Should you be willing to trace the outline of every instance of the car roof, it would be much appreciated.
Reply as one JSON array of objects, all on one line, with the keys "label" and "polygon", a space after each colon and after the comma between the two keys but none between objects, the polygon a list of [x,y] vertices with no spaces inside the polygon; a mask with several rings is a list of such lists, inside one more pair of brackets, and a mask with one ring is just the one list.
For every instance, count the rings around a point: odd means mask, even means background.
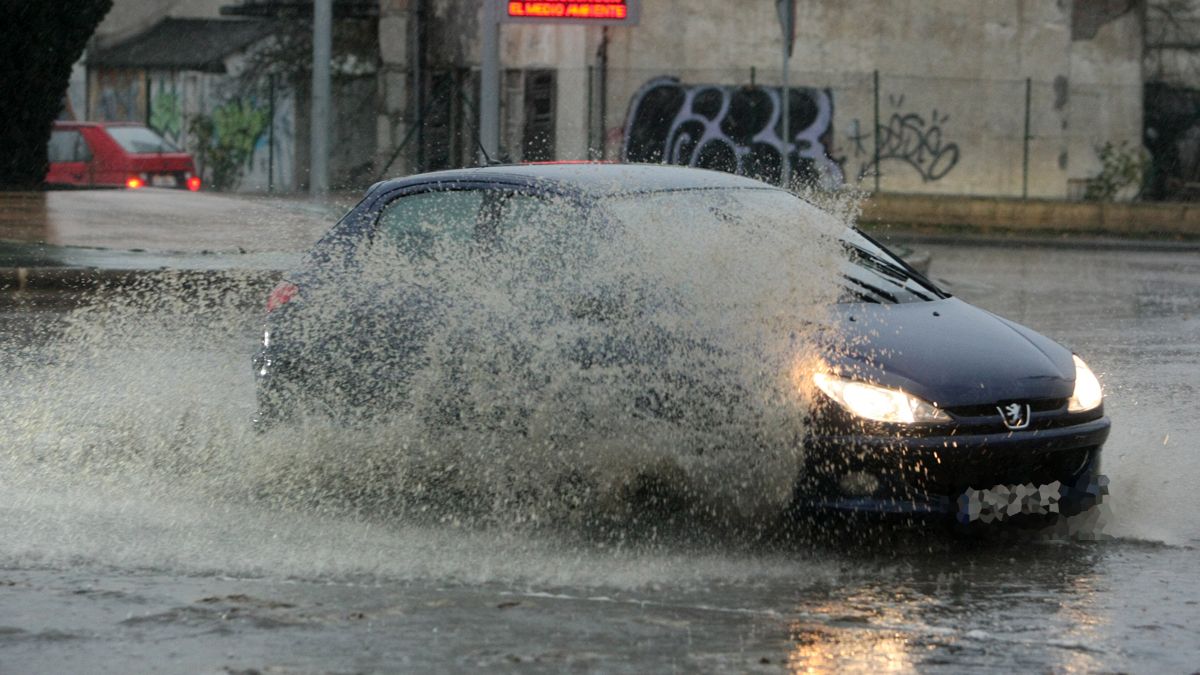
[{"label": "car roof", "polygon": [[459,169],[421,174],[385,181],[372,188],[371,192],[381,188],[400,188],[422,184],[448,182],[488,182],[529,184],[550,183],[560,188],[596,196],[683,190],[728,188],[777,189],[760,181],[724,172],[662,164],[629,164],[582,162],[553,162],[494,166]]}]

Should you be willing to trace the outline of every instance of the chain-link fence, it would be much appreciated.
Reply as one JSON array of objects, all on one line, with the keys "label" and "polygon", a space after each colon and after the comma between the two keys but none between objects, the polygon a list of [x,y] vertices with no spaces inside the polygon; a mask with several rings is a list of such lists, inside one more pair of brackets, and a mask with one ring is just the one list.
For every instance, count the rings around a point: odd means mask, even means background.
[{"label": "chain-link fence", "polygon": [[[1141,87],[1068,84],[1066,78],[993,80],[900,76],[881,71],[857,73],[791,72],[786,144],[782,120],[781,73],[754,68],[671,70],[596,68],[510,69],[501,82],[501,161],[596,159],[618,161],[663,162],[732,171],[780,182],[783,152],[788,152],[794,178],[830,187],[853,186],[870,191],[1066,199],[1094,196],[1098,184],[1125,197],[1139,193],[1143,176]],[[382,173],[448,168],[477,162],[478,71],[463,69],[426,72],[421,106]],[[1140,173],[1116,177],[1099,152],[1108,144],[1107,157],[1128,160]]]}]

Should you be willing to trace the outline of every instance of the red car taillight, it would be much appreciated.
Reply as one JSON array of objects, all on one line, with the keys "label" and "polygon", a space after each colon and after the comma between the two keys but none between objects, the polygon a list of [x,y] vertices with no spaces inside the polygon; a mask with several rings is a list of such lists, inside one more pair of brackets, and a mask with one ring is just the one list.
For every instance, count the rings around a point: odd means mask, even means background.
[{"label": "red car taillight", "polygon": [[137,189],[142,187],[146,184],[144,180],[137,176],[130,176],[126,182],[126,186],[131,189]]},{"label": "red car taillight", "polygon": [[201,187],[201,180],[199,176],[192,176],[187,179],[187,188],[191,191],[199,191]]},{"label": "red car taillight", "polygon": [[285,281],[278,284],[270,293],[267,298],[266,307],[268,313],[272,312],[295,298],[300,291],[297,285]]}]

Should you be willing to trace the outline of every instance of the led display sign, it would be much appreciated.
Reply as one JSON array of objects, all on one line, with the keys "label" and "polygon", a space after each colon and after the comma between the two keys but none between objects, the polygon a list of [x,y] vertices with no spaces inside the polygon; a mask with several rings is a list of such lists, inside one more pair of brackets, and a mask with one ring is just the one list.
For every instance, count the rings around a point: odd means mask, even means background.
[{"label": "led display sign", "polygon": [[593,25],[635,25],[639,19],[640,0],[597,0],[585,1],[563,0],[499,0],[502,4],[501,21],[511,23],[574,24]]}]

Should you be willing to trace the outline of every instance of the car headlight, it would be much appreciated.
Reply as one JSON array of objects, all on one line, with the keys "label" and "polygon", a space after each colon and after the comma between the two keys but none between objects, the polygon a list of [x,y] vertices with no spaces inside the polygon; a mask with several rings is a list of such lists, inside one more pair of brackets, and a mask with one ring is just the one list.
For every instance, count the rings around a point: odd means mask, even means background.
[{"label": "car headlight", "polygon": [[821,372],[815,372],[812,380],[820,390],[852,414],[873,421],[906,424],[948,422],[950,416],[930,403],[910,395],[901,390],[887,388],[859,381],[847,379]]},{"label": "car headlight", "polygon": [[1103,397],[1101,385],[1095,375],[1082,359],[1073,354],[1073,359],[1075,366],[1075,382],[1074,391],[1069,401],[1068,412],[1082,412],[1094,409],[1102,403]]}]

